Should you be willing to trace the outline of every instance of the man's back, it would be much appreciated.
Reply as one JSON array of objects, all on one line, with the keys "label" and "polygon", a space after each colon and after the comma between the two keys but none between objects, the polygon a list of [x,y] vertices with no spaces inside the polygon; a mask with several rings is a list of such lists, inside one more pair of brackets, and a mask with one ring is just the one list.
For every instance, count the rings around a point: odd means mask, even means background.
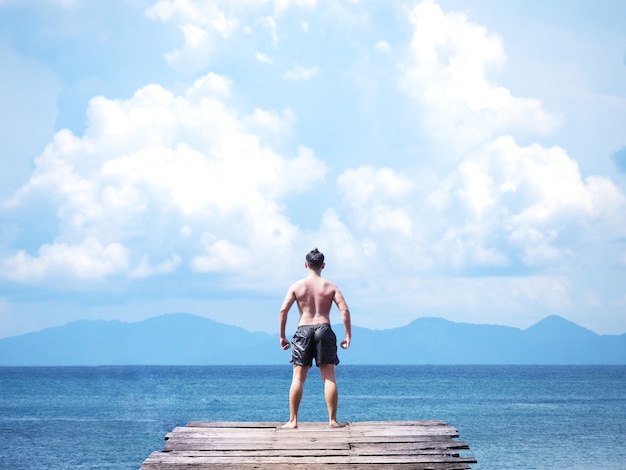
[{"label": "man's back", "polygon": [[332,303],[336,302],[341,311],[346,302],[335,284],[317,275],[311,275],[293,284],[292,290],[300,312],[300,318],[298,325],[330,323],[330,312],[332,307]]}]

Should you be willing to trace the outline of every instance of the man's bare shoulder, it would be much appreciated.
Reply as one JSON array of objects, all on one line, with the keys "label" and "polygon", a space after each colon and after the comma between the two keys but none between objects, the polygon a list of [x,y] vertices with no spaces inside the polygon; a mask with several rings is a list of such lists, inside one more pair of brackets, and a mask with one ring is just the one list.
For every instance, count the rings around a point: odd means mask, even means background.
[{"label": "man's bare shoulder", "polygon": [[288,291],[292,293],[296,293],[300,292],[307,287],[307,278],[303,278],[292,283]]},{"label": "man's bare shoulder", "polygon": [[332,281],[326,278],[320,278],[321,283],[325,288],[329,289],[338,290],[338,288],[336,284]]},{"label": "man's bare shoulder", "polygon": [[301,279],[296,281],[292,283],[290,289],[294,289],[307,284],[307,278],[303,278]]}]

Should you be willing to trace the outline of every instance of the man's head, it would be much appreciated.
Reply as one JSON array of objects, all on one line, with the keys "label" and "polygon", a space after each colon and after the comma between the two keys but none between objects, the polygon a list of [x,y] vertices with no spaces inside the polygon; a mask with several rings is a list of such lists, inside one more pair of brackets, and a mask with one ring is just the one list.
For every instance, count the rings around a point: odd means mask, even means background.
[{"label": "man's head", "polygon": [[306,261],[307,267],[316,271],[322,269],[324,266],[324,255],[316,248],[309,252],[306,256]]}]

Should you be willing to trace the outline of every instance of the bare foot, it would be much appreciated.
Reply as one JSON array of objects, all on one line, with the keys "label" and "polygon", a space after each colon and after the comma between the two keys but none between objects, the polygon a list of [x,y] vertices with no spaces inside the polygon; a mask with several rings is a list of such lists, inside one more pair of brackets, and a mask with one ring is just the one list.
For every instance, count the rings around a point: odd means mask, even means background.
[{"label": "bare foot", "polygon": [[329,422],[329,427],[332,428],[342,428],[347,426],[347,423],[340,423],[335,420],[333,420]]},{"label": "bare foot", "polygon": [[279,429],[297,429],[297,421],[290,421],[286,423],[278,428]]}]

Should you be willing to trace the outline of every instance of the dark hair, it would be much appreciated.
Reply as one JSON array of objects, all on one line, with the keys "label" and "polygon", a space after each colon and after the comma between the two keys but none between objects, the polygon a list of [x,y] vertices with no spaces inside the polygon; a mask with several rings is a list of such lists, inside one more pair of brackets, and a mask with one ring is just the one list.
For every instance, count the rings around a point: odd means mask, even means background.
[{"label": "dark hair", "polygon": [[316,248],[312,249],[306,256],[306,261],[308,266],[313,269],[317,269],[321,267],[324,262],[324,255]]}]

